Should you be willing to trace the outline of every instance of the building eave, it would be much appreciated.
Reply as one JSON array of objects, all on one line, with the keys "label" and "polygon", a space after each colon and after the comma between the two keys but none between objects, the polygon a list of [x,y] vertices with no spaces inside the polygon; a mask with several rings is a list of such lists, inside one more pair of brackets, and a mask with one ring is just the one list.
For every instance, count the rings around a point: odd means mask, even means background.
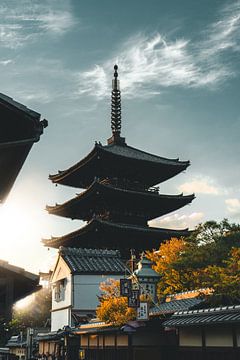
[{"label": "building eave", "polygon": [[[177,230],[149,227],[137,226],[126,224],[118,224],[100,220],[101,219],[94,219],[88,223],[88,224],[73,232],[61,237],[53,237],[50,239],[43,239],[42,241],[45,246],[58,248],[60,246],[70,246],[92,248],[96,247],[112,249],[119,248],[122,250],[128,248],[134,248],[138,250],[144,250],[158,248],[162,241],[175,237],[188,236],[189,234],[189,229]],[[118,242],[121,238],[121,243]]]},{"label": "building eave", "polygon": [[[135,207],[138,211],[142,206],[142,211],[145,213],[147,221],[176,210],[192,202],[195,197],[194,194],[183,196],[183,194],[175,195],[168,195],[160,194],[148,191],[136,191],[120,188],[110,185],[106,185],[96,180],[91,185],[88,189],[79,194],[74,198],[62,204],[57,204],[54,206],[47,206],[46,209],[50,214],[66,217],[73,219],[80,219],[84,220],[87,219],[89,211],[93,208],[93,204],[101,204],[101,202],[111,199],[108,206],[110,211],[117,203],[119,207],[122,202],[125,208],[130,208],[134,211]],[[92,217],[91,213],[88,217]]]},{"label": "building eave", "polygon": [[36,112],[17,102],[11,98],[5,95],[0,93],[0,110],[2,129],[0,136],[0,166],[1,170],[0,175],[0,203],[5,201],[24,163],[33,144],[39,140],[44,128],[47,126],[47,120],[40,120],[41,115]]},{"label": "building eave", "polygon": [[[151,178],[146,179],[150,186],[157,184],[170,178],[185,170],[190,165],[190,161],[180,161],[177,159],[169,159],[150,154],[146,152],[136,149],[127,145],[109,145],[103,146],[97,142],[92,151],[80,161],[75,164],[66,170],[60,171],[54,175],[49,175],[49,179],[54,183],[81,188],[87,188],[94,179],[94,176],[98,176],[101,172],[105,178],[108,174],[103,165],[104,164],[108,163],[107,169],[109,170],[111,164],[114,164],[112,171],[118,171],[118,169],[115,165],[116,161],[121,168],[120,172],[122,173],[127,163],[139,170],[139,174],[141,173],[140,169],[146,168],[152,170]],[[112,150],[116,148],[123,149],[123,152]],[[162,169],[166,169],[169,171],[162,171]],[[104,170],[107,174],[103,174]],[[129,151],[129,156],[126,155]]]}]

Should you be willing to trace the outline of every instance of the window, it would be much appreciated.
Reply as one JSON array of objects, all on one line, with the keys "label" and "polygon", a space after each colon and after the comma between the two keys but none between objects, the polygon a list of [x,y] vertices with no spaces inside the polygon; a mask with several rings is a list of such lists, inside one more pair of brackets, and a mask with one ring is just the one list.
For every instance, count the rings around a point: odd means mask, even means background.
[{"label": "window", "polygon": [[66,279],[62,279],[58,281],[53,285],[54,293],[54,300],[58,302],[61,301],[63,301],[65,297],[65,291],[66,283]]}]

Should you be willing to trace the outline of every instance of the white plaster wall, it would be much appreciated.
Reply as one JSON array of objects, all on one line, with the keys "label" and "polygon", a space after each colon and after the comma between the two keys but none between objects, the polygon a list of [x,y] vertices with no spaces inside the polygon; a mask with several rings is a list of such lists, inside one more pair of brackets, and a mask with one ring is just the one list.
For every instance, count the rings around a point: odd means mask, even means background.
[{"label": "white plaster wall", "polygon": [[57,301],[55,300],[54,291],[54,285],[52,285],[52,310],[53,310],[65,307],[71,305],[71,300],[72,302],[71,295],[71,287],[72,289],[71,282],[71,275],[69,274],[65,279],[65,287],[64,296],[63,300]]},{"label": "white plaster wall", "polygon": [[231,347],[233,346],[233,341],[232,330],[230,327],[226,327],[220,326],[219,327],[215,327],[209,328],[211,327],[206,328],[206,346],[213,346],[222,347],[226,346]]},{"label": "white plaster wall", "polygon": [[201,347],[202,345],[202,340],[201,329],[197,327],[188,327],[186,328],[180,328],[179,331],[179,345],[182,346],[194,346]]},{"label": "white plaster wall", "polygon": [[112,279],[118,280],[124,276],[118,275],[74,275],[73,279],[74,285],[74,292],[73,297],[74,301],[73,306],[74,309],[83,310],[95,310],[98,304],[99,304],[97,296],[101,294],[99,288],[100,283],[105,281],[109,278],[114,278]]},{"label": "white plaster wall", "polygon": [[236,329],[237,341],[237,346],[240,347],[240,326]]},{"label": "white plaster wall", "polygon": [[68,308],[66,309],[64,309],[52,312],[51,315],[51,331],[56,331],[63,328],[63,326],[67,326],[67,325],[71,326],[69,319],[70,319],[70,309]]}]

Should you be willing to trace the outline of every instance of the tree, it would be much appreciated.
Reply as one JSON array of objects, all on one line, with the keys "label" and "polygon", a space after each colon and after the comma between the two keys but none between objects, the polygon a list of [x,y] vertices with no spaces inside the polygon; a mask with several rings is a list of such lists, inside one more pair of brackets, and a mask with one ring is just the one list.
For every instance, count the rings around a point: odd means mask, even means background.
[{"label": "tree", "polygon": [[183,278],[178,270],[175,269],[173,265],[177,262],[186,247],[186,243],[184,239],[173,238],[163,243],[162,243],[158,251],[151,252],[147,252],[147,255],[150,260],[154,262],[155,265],[153,266],[154,270],[160,274],[161,276],[160,280],[158,284],[158,294],[160,298],[163,298],[165,295],[174,293],[184,291],[184,285],[182,282]]},{"label": "tree", "polygon": [[188,238],[182,239],[172,239],[161,245],[158,252],[152,252],[148,253],[149,258],[155,262],[155,270],[161,275],[161,279],[158,285],[158,294],[160,298],[172,293],[202,288],[206,287],[214,289],[215,294],[212,299],[216,298],[221,299],[222,303],[240,302],[240,291],[239,287],[240,267],[239,261],[240,231],[240,225],[230,223],[225,219],[219,223],[211,221],[199,225]]},{"label": "tree", "polygon": [[50,288],[43,288],[30,296],[29,301],[25,306],[21,307],[15,306],[13,310],[13,316],[12,321],[8,324],[13,331],[18,332],[19,329],[23,330],[29,327],[44,327],[48,321],[49,323],[50,321],[51,297],[51,292]]},{"label": "tree", "polygon": [[120,297],[120,280],[108,279],[107,281],[100,284],[100,290],[102,291],[102,295],[99,297],[100,303],[97,309],[97,317],[101,320],[107,323],[111,323],[117,326],[120,326],[136,318],[136,313],[135,309],[129,308],[128,305],[128,301],[126,297]]}]

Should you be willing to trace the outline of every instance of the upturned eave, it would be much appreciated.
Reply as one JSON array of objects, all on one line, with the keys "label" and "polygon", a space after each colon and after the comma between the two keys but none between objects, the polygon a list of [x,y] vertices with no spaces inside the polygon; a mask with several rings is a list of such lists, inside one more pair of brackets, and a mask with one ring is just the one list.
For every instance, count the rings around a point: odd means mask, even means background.
[{"label": "upturned eave", "polygon": [[74,198],[62,204],[57,204],[54,206],[47,206],[46,209],[50,214],[52,214],[73,219],[87,220],[91,218],[93,210],[96,206],[101,206],[107,210],[119,209],[121,212],[125,209],[133,211],[137,211],[141,210],[145,215],[147,221],[176,210],[192,202],[195,197],[194,194],[183,196],[183,194],[173,195],[165,195],[150,191],[138,191],[126,189],[104,184],[96,180],[91,185],[88,189],[79,194]]},{"label": "upturned eave", "polygon": [[190,161],[180,161],[177,159],[168,159],[151,154],[126,145],[121,145],[115,144],[103,146],[97,142],[91,152],[79,162],[69,168],[54,175],[49,175],[49,179],[54,183],[81,188],[87,188],[93,181],[95,177],[104,178],[114,176],[123,176],[132,178],[136,178],[144,183],[148,186],[152,186],[162,182],[172,177],[185,170],[190,165]]},{"label": "upturned eave", "polygon": [[160,244],[164,241],[174,237],[178,238],[189,235],[189,229],[177,230],[167,229],[145,226],[132,225],[126,224],[114,223],[98,219],[94,219],[79,229],[66,235],[59,237],[53,237],[50,239],[43,239],[42,241],[44,245],[48,247],[59,248],[59,246],[72,247],[100,248],[113,249],[117,249],[127,251],[133,248],[139,251],[154,249],[158,249]]}]

